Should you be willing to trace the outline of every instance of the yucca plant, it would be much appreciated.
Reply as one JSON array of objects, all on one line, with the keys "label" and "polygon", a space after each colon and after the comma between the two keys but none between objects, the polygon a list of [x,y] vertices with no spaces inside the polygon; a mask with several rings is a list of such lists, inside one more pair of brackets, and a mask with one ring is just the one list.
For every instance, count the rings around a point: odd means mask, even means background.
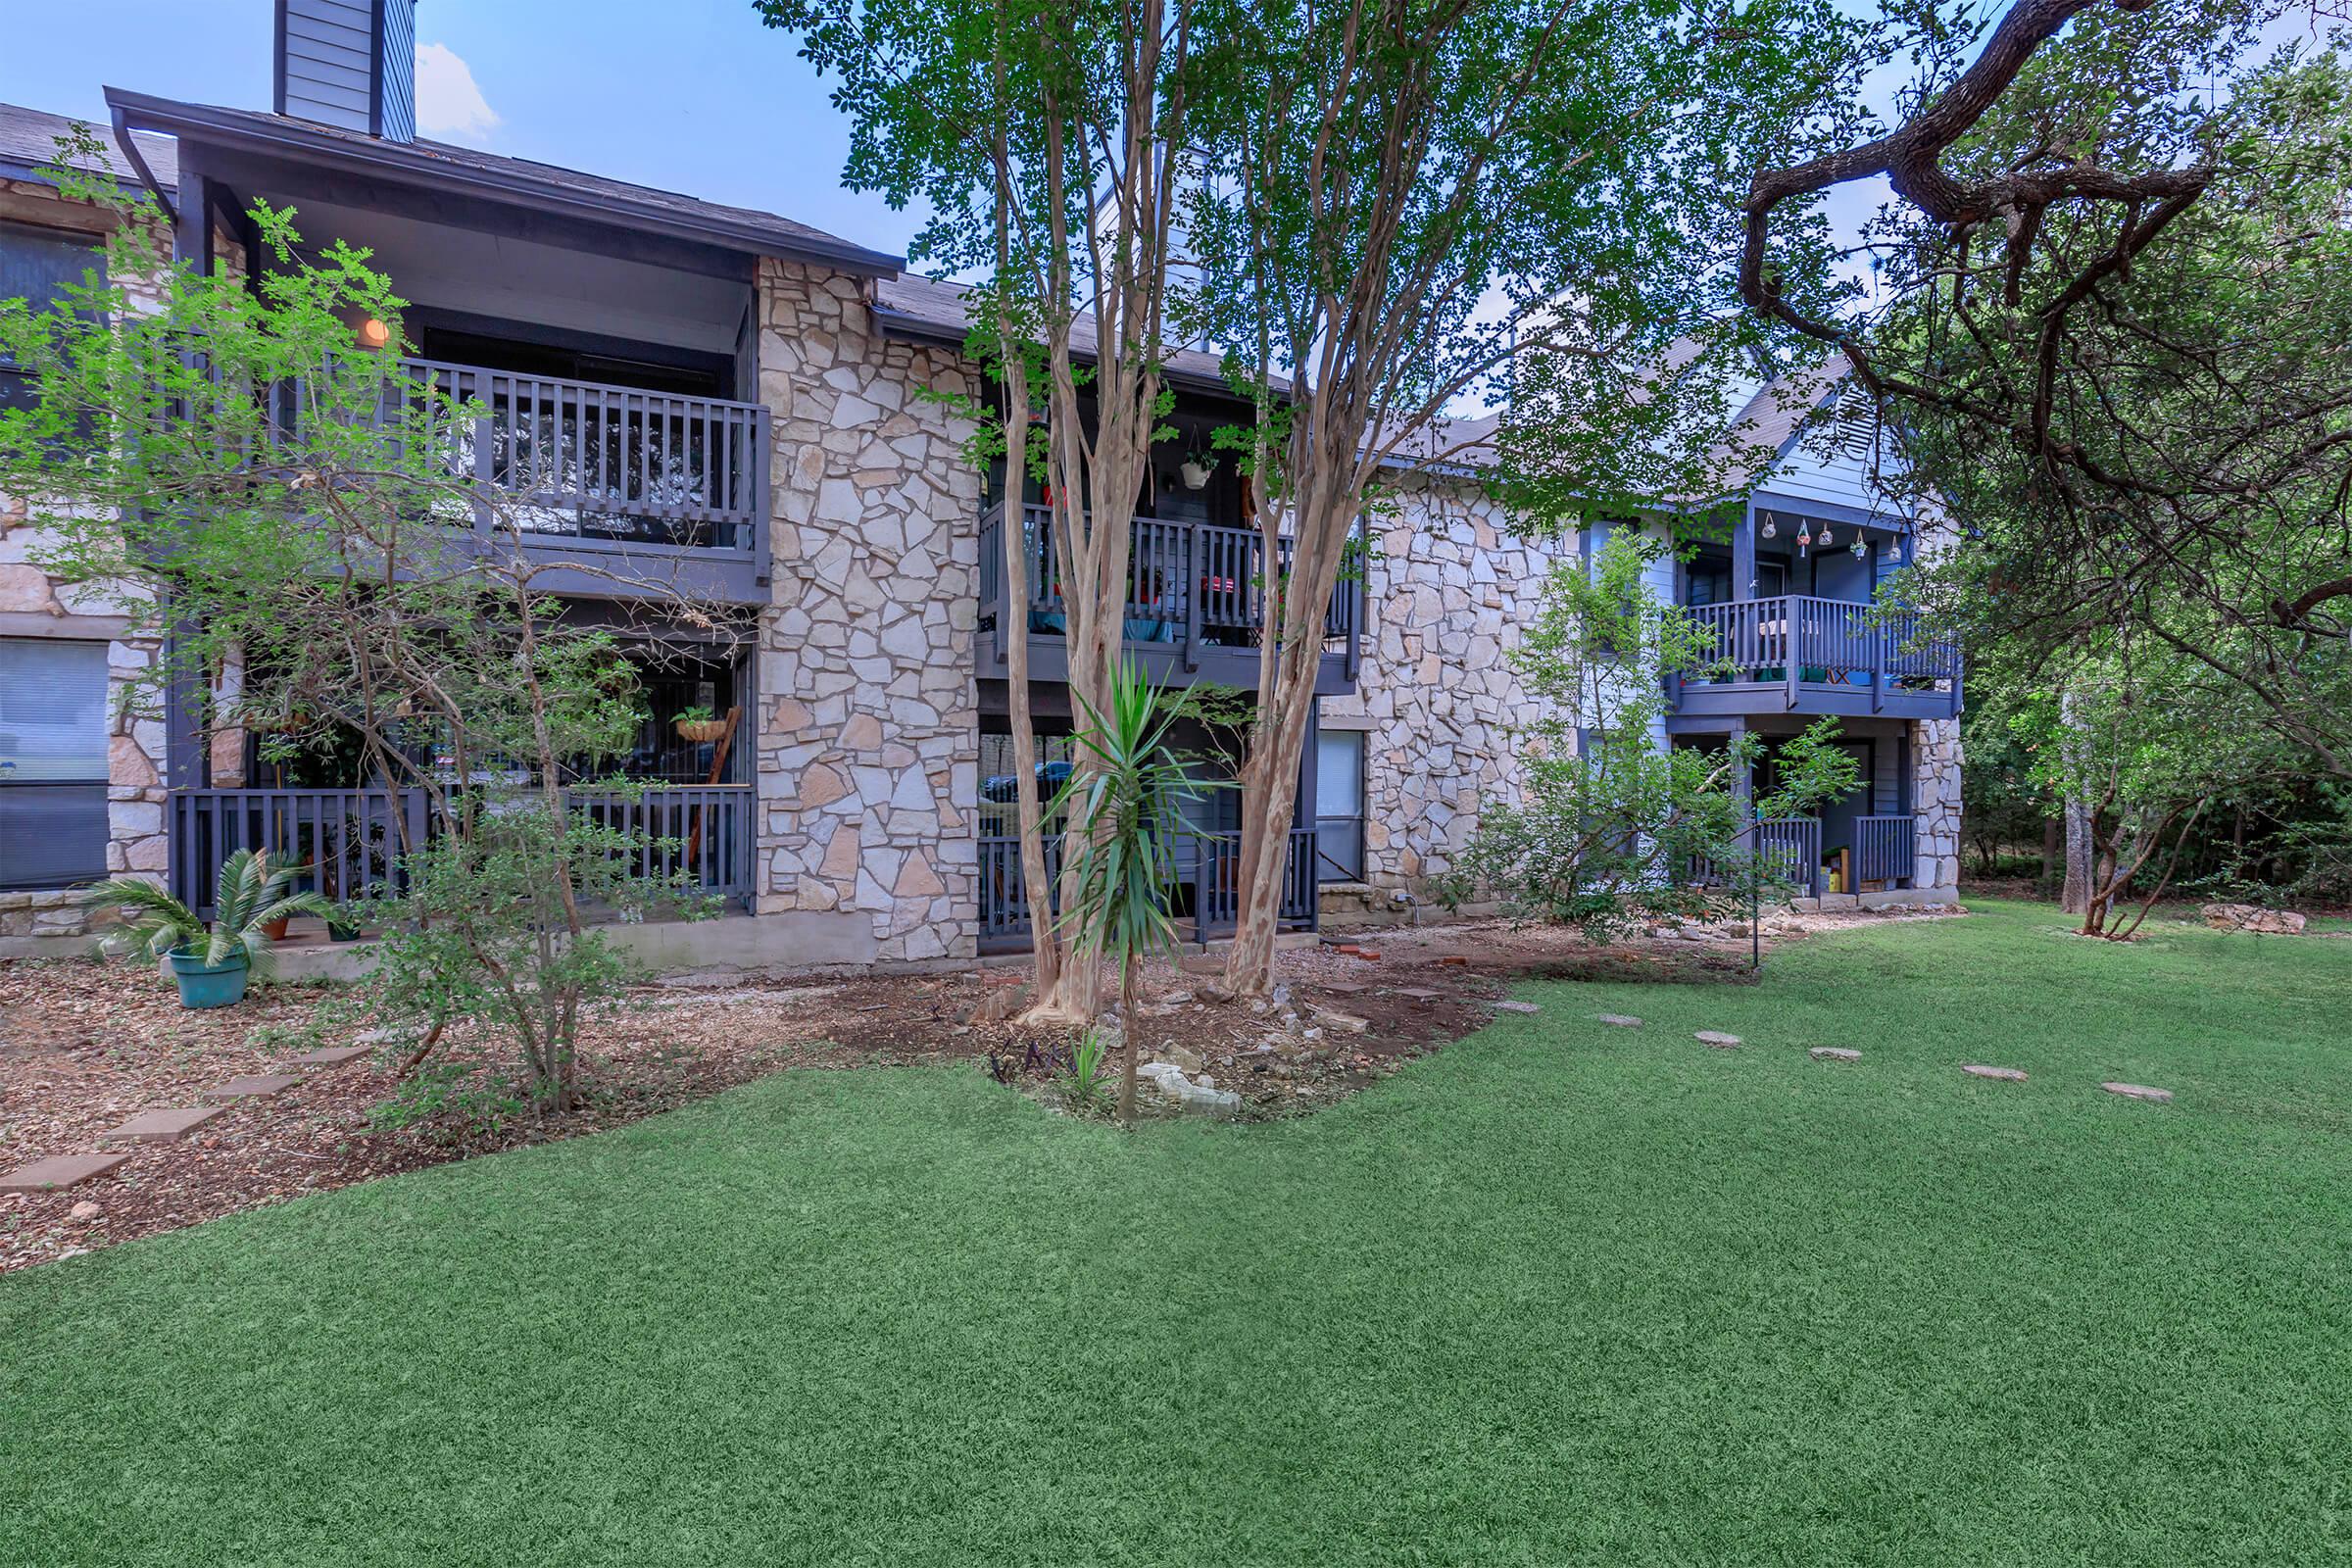
[{"label": "yucca plant", "polygon": [[301,913],[326,918],[333,913],[333,906],[315,890],[293,890],[293,883],[308,867],[271,867],[266,853],[240,849],[223,861],[218,879],[217,915],[209,924],[165,889],[140,879],[116,878],[92,889],[84,901],[89,906],[122,908],[134,912],[125,933],[136,951],[158,957],[175,954],[195,958],[208,968],[218,968],[241,956],[250,973],[265,977],[271,967],[271,944],[263,926]]},{"label": "yucca plant", "polygon": [[1073,856],[1074,894],[1059,917],[1077,953],[1090,959],[1111,956],[1119,966],[1123,1050],[1119,1114],[1122,1123],[1134,1119],[1138,1069],[1137,965],[1153,954],[1174,952],[1181,943],[1167,898],[1175,879],[1174,847],[1181,825],[1178,807],[1203,790],[1165,744],[1176,713],[1133,662],[1123,662],[1113,676],[1109,712],[1099,712],[1080,695],[1086,725],[1074,738],[1076,769],[1048,813],[1062,815],[1067,823],[1065,855]]}]

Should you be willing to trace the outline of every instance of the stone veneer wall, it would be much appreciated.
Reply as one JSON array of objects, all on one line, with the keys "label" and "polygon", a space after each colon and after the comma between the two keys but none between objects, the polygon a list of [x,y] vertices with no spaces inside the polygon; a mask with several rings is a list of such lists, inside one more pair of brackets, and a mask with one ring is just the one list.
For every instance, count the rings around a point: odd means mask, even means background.
[{"label": "stone veneer wall", "polygon": [[[39,530],[30,522],[31,501],[24,496],[0,494],[0,636],[106,643],[110,675],[107,869],[112,873],[144,875],[159,883],[168,865],[164,770],[164,726],[150,699],[134,705],[132,683],[158,657],[153,642],[126,638],[122,607],[103,594],[65,588],[36,564]],[[84,935],[90,924],[75,890],[0,891],[0,940]],[[102,220],[91,208],[65,200],[52,186],[35,181],[0,180],[0,218],[96,234]]]},{"label": "stone veneer wall", "polygon": [[1521,732],[1539,717],[1507,661],[1555,563],[1576,553],[1573,541],[1532,541],[1509,532],[1508,512],[1468,484],[1413,475],[1404,481],[1389,515],[1375,517],[1366,585],[1369,625],[1357,696],[1324,700],[1322,727],[1365,731],[1365,881],[1377,890],[1422,895],[1430,879],[1449,868],[1475,827],[1481,798],[1513,789]]},{"label": "stone veneer wall", "polygon": [[1915,821],[1915,888],[1955,895],[1960,876],[1962,777],[1961,723],[1955,718],[1919,721],[1913,725],[1913,798]]},{"label": "stone veneer wall", "polygon": [[955,353],[881,339],[855,278],[767,258],[759,275],[759,395],[772,413],[773,608],[761,615],[758,666],[758,913],[798,915],[779,959],[856,962],[968,956],[976,951],[977,700],[973,661],[980,477],[960,452],[966,425],[918,390],[978,391],[973,371]]}]

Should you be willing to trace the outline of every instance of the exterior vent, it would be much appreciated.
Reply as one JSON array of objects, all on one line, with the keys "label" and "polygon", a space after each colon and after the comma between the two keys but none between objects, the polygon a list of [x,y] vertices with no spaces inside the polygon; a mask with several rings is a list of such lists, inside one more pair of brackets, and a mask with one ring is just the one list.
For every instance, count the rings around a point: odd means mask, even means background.
[{"label": "exterior vent", "polygon": [[416,0],[275,0],[274,109],[280,114],[394,141],[415,139]]}]

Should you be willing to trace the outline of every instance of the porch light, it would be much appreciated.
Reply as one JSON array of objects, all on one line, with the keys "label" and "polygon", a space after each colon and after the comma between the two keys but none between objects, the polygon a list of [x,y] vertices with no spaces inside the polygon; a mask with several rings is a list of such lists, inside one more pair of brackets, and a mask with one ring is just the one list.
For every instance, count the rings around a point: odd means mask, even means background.
[{"label": "porch light", "polygon": [[361,347],[371,350],[380,350],[388,344],[390,335],[388,326],[380,319],[370,317],[362,322],[356,330],[356,340]]}]

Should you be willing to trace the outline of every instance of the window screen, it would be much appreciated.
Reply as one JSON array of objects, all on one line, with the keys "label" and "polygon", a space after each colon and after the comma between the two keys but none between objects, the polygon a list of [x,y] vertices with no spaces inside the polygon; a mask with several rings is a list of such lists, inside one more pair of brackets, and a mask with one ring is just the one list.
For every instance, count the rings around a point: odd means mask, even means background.
[{"label": "window screen", "polygon": [[106,875],[108,750],[106,645],[101,643],[0,638],[0,888],[58,887]]}]

